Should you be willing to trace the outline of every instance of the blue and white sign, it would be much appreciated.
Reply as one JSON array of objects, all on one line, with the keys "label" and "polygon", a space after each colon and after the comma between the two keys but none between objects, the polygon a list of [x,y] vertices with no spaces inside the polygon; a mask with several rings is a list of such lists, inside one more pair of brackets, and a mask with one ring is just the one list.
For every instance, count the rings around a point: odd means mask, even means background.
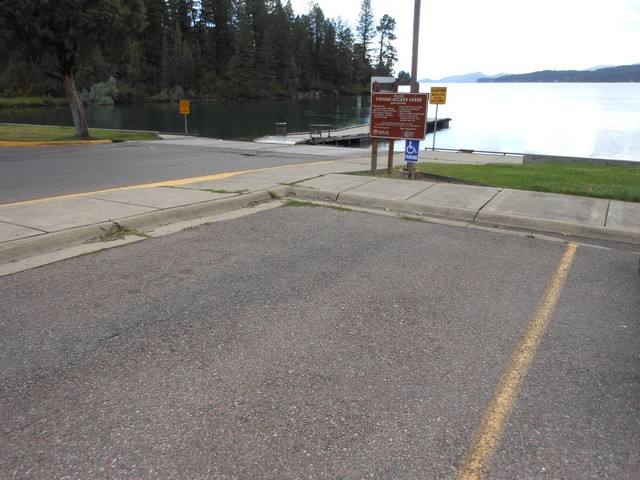
[{"label": "blue and white sign", "polygon": [[419,148],[420,140],[407,140],[405,147],[405,162],[412,163],[417,163],[419,160]]}]

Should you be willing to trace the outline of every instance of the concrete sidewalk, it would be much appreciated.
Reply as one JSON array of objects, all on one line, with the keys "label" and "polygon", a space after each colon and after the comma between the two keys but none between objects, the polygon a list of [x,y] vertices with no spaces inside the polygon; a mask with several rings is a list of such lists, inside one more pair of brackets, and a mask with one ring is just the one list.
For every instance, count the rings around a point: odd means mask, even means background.
[{"label": "concrete sidewalk", "polygon": [[[334,202],[366,208],[385,209],[403,213],[456,221],[464,225],[498,226],[549,232],[630,243],[640,245],[640,204],[561,195],[452,184],[357,176],[348,173],[367,171],[370,165],[369,157],[360,157],[216,175],[195,180],[188,179],[160,184],[122,188],[0,206],[0,276],[79,254],[142,239],[208,221],[215,215],[241,210],[245,207],[270,204],[277,198],[288,196],[304,199]],[[522,162],[521,157],[513,157],[422,151],[420,160],[461,163]],[[222,147],[229,148],[228,142],[215,141]],[[120,238],[107,244],[99,240]],[[396,165],[402,162],[401,153],[396,159]]]}]

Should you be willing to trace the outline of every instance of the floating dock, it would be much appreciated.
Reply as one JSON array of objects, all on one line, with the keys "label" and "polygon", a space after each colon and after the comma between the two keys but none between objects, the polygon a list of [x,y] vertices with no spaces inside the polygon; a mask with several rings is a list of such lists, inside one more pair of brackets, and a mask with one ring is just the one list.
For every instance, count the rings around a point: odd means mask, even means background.
[{"label": "floating dock", "polygon": [[[329,125],[320,125],[312,124],[309,132],[300,132],[287,134],[280,132],[275,135],[258,138],[253,142],[260,143],[285,144],[289,145],[298,144],[342,146],[347,147],[357,147],[370,144],[372,139],[369,133],[369,125],[363,125],[352,127],[336,129],[331,129]],[[450,118],[437,119],[437,125],[435,118],[427,119],[427,133],[432,133],[435,129],[439,130],[449,128]],[[277,124],[282,128],[282,124]]]}]

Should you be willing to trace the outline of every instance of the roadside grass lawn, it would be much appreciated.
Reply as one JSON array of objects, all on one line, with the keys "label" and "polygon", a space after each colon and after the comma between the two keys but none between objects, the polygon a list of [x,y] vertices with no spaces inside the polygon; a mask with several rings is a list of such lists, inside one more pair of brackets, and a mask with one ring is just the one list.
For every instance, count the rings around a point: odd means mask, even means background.
[{"label": "roadside grass lawn", "polygon": [[[0,124],[0,141],[13,142],[41,142],[74,141],[79,140],[75,135],[75,129],[72,127],[58,126],[41,126]],[[149,133],[141,132],[97,129],[89,129],[90,139],[97,140],[111,140],[115,142],[123,141],[146,140],[159,140],[158,136]]]},{"label": "roadside grass lawn", "polygon": [[418,163],[415,168],[420,172],[470,181],[494,187],[575,195],[633,202],[640,202],[640,168],[617,166],[603,166],[587,164],[559,163],[533,164],[492,164],[474,165],[427,163]]},{"label": "roadside grass lawn", "polygon": [[64,97],[42,97],[25,96],[21,97],[0,97],[0,108],[15,108],[34,107],[57,106],[68,106],[68,100]]}]

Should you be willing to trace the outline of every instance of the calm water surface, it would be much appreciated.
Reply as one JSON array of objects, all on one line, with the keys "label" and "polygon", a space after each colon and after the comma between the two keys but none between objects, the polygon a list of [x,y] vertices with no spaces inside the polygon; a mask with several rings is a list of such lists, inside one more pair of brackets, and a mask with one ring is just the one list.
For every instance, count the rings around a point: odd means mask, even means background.
[{"label": "calm water surface", "polygon": [[[540,153],[561,155],[640,160],[640,84],[448,84],[447,104],[439,107],[438,116],[452,117],[451,128],[436,134],[436,147],[459,148],[524,153]],[[427,138],[428,147],[432,146],[432,138]],[[430,116],[435,115],[435,109],[430,109]]]},{"label": "calm water surface", "polygon": [[[446,105],[438,106],[438,118],[451,117],[450,129],[437,132],[435,148],[466,149],[520,153],[535,153],[635,160],[640,162],[640,83],[620,84],[436,84],[448,87]],[[194,102],[188,120],[189,133],[210,137],[228,139],[235,138],[250,139],[273,134],[275,122],[287,122],[289,132],[308,131],[308,123],[326,123],[336,127],[369,123],[369,96],[304,100],[227,102]],[[90,127],[154,130],[165,132],[184,132],[184,116],[179,115],[178,104],[174,104],[87,108],[87,116]],[[68,109],[52,109],[0,110],[0,122],[47,124],[72,124]],[[430,134],[421,147],[431,149],[433,138]],[[430,106],[429,117],[435,117],[435,106]],[[429,91],[430,85],[422,85],[422,91]],[[400,151],[403,142],[396,142]]]}]

